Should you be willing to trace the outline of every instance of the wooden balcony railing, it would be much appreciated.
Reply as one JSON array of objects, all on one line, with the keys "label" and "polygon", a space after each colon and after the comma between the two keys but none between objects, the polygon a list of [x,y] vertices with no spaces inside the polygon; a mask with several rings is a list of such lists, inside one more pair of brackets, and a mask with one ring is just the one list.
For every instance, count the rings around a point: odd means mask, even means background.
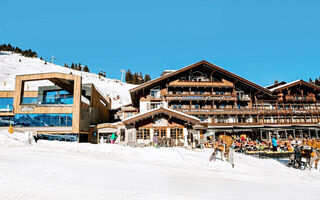
[{"label": "wooden balcony railing", "polygon": [[235,95],[223,95],[205,94],[165,94],[166,99],[169,100],[209,100],[207,101],[214,100],[224,100],[235,101],[237,100],[237,96]]},{"label": "wooden balcony railing", "polygon": [[186,87],[191,86],[205,86],[222,87],[228,87],[232,88],[234,87],[233,83],[229,82],[220,82],[204,81],[174,81],[170,83],[169,86],[182,86]]},{"label": "wooden balcony railing", "polygon": [[316,122],[284,122],[280,123],[276,122],[277,123],[271,122],[273,123],[269,122],[250,122],[232,123],[222,123],[224,122],[219,123],[213,122],[215,123],[209,123],[206,125],[211,126],[243,126],[248,125],[246,126],[263,125],[318,125],[318,123]]},{"label": "wooden balcony railing", "polygon": [[289,102],[299,101],[298,102],[304,101],[311,102],[316,101],[316,98],[313,96],[285,96],[285,98],[284,99]]},{"label": "wooden balcony railing", "polygon": [[309,114],[320,115],[320,110],[301,109],[297,110],[298,109],[290,110],[292,109],[284,110],[264,110],[260,109],[240,108],[232,108],[234,109],[226,108],[215,109],[209,108],[181,108],[179,109],[175,109],[178,111],[190,114],[249,114],[270,115],[286,115],[305,114]]}]

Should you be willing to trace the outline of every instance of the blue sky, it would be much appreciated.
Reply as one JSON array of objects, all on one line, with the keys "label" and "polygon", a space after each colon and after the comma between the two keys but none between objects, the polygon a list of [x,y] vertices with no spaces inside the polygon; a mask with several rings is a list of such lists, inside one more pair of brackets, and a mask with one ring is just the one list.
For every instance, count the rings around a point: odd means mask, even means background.
[{"label": "blue sky", "polygon": [[319,77],[320,53],[320,1],[312,0],[303,1],[299,0],[227,0],[195,1],[181,0],[141,1],[137,0],[97,1],[66,0],[44,1],[28,0],[30,1],[2,1],[0,16],[0,43],[9,43],[24,48],[30,48],[38,52],[39,56],[48,57],[54,55],[59,59],[58,63],[80,62],[88,65],[92,72],[106,71],[108,77],[121,79],[120,68],[151,74],[152,79],[158,77],[164,69],[178,69],[182,67],[202,60],[206,60],[261,85],[267,85],[276,80],[292,81],[300,78],[304,79]]}]

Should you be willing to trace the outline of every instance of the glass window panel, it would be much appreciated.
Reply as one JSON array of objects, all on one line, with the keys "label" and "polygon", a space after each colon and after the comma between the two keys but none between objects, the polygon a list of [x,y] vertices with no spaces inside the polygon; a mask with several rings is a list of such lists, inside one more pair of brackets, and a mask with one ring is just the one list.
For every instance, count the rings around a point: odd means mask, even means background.
[{"label": "glass window panel", "polygon": [[37,104],[38,100],[38,97],[24,97],[22,101],[22,104]]},{"label": "glass window panel", "polygon": [[5,98],[0,98],[0,112],[8,112],[13,110],[13,98],[9,97]]},{"label": "glass window panel", "polygon": [[14,122],[14,117],[0,117],[0,127],[6,126],[4,127],[10,126],[11,123],[13,126]]},{"label": "glass window panel", "polygon": [[16,126],[27,127],[36,127],[61,126],[72,126],[72,114],[16,114],[15,117],[14,122]]}]

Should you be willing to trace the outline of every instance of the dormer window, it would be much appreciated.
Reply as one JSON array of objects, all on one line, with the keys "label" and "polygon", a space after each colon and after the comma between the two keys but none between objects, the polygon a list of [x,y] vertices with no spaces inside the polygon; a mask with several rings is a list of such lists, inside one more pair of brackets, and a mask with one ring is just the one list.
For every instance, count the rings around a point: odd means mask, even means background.
[{"label": "dormer window", "polygon": [[160,98],[160,87],[156,87],[150,90],[150,94],[151,98]]}]

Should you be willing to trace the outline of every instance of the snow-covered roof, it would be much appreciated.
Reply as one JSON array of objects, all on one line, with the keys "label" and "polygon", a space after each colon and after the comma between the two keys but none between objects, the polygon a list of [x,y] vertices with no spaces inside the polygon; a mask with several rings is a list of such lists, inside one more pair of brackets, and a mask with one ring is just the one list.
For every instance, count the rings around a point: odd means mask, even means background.
[{"label": "snow-covered roof", "polygon": [[284,84],[271,89],[270,90],[270,91],[274,91],[280,88],[285,87],[292,84],[296,83],[300,81],[302,81],[302,79],[300,79]]},{"label": "snow-covered roof", "polygon": [[258,90],[263,91],[266,93],[271,94],[271,91],[253,82],[241,77],[240,76],[230,72],[220,67],[208,62],[204,60],[201,61],[187,66],[186,66],[180,69],[170,73],[164,75],[152,80],[137,86],[129,90],[132,92],[143,89],[144,88],[149,85],[154,84],[168,77],[170,77],[180,73],[197,66],[204,64],[220,72],[221,73],[225,74],[228,76],[232,77],[249,86],[257,89]]},{"label": "snow-covered roof", "polygon": [[190,118],[199,122],[200,122],[200,119],[196,117],[186,114],[182,112],[171,109],[170,108],[160,107],[161,108],[157,108],[149,110],[146,112],[140,113],[136,115],[131,116],[123,120],[123,122],[125,122],[135,118],[137,118],[144,115],[151,113],[155,111],[163,109],[163,110],[175,113],[179,115],[180,115]]}]

